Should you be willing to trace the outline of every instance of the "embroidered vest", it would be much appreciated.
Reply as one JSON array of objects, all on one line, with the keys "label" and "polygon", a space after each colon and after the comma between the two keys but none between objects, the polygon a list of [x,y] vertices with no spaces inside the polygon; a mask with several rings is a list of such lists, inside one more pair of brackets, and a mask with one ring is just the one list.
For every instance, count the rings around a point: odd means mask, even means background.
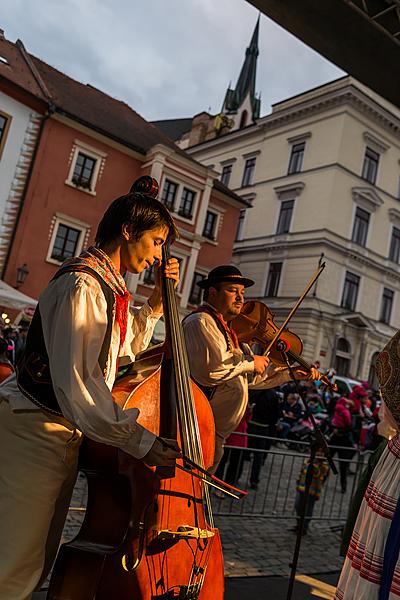
[{"label": "embroidered vest", "polygon": [[[25,348],[16,368],[17,384],[22,394],[39,407],[48,412],[63,416],[54,391],[49,364],[49,360],[44,339],[39,304],[37,306],[28,331]],[[114,293],[100,275],[89,267],[83,266],[79,268],[60,268],[53,280],[68,272],[85,272],[94,277],[100,284],[107,303],[107,327],[98,360],[101,370],[105,374],[111,339],[115,298]],[[64,343],[60,339],[60,344]]]}]

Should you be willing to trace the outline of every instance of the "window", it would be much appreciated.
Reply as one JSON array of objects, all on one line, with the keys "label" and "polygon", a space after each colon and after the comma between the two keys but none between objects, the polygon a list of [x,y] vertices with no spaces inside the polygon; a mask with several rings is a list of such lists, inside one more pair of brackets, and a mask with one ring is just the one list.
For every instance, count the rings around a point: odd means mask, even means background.
[{"label": "window", "polygon": [[193,278],[191,289],[189,296],[188,302],[193,305],[197,305],[201,304],[202,298],[202,294],[203,290],[196,283],[205,279],[205,275],[195,272]]},{"label": "window", "polygon": [[7,134],[11,120],[11,118],[6,116],[6,115],[0,113],[0,158],[6,140]]},{"label": "window", "polygon": [[300,172],[302,168],[305,146],[305,142],[293,144],[291,150],[291,154],[289,162],[288,171],[288,175]]},{"label": "window", "polygon": [[246,214],[246,209],[241,209],[240,212],[239,216],[237,229],[235,238],[236,242],[241,240],[243,235],[244,225]]},{"label": "window", "polygon": [[389,253],[389,259],[395,263],[399,263],[400,253],[400,231],[397,227],[393,227]]},{"label": "window", "polygon": [[154,275],[155,264],[152,265],[152,266],[144,270],[143,279],[144,284],[149,285],[154,285],[155,283],[155,273]]},{"label": "window", "polygon": [[278,292],[279,285],[282,267],[282,262],[278,263],[271,263],[269,269],[265,297],[276,297]]},{"label": "window", "polygon": [[82,232],[78,229],[73,228],[61,223],[59,223],[54,242],[51,254],[51,258],[61,262],[76,255],[79,239]]},{"label": "window", "polygon": [[230,180],[232,172],[233,165],[231,164],[227,164],[229,165],[224,165],[222,170],[221,177],[221,183],[222,183],[227,186],[229,185]]},{"label": "window", "polygon": [[382,298],[380,318],[380,322],[387,324],[391,323],[390,322],[391,315],[393,303],[394,293],[393,291],[387,288],[384,288]]},{"label": "window", "polygon": [[78,192],[84,192],[95,197],[97,182],[103,171],[107,154],[100,150],[86,143],[76,139],[72,148],[72,157],[69,168],[68,176],[65,182],[68,185],[80,190]]},{"label": "window", "polygon": [[196,193],[188,188],[184,187],[182,194],[180,207],[178,213],[179,215],[184,217],[190,219],[192,218],[193,214],[194,201]]},{"label": "window", "polygon": [[279,217],[277,229],[276,233],[280,234],[289,233],[290,227],[294,205],[294,200],[289,200],[281,202],[281,207]]},{"label": "window", "polygon": [[354,223],[353,228],[352,237],[352,241],[362,246],[366,246],[367,237],[370,215],[371,214],[359,207],[357,207],[356,210]]},{"label": "window", "polygon": [[[350,372],[351,352],[351,347],[348,341],[344,338],[339,338],[337,342],[336,350],[335,363],[335,369],[337,374],[343,377],[348,377]],[[348,390],[341,389],[343,383],[338,379],[337,384],[339,389],[339,393],[343,393]]]},{"label": "window", "polygon": [[377,176],[378,167],[379,161],[379,154],[368,147],[366,147],[362,171],[362,178],[372,184],[375,184]]},{"label": "window", "polygon": [[254,172],[255,168],[256,161],[256,157],[251,157],[253,158],[248,158],[245,163],[245,166],[243,174],[242,183],[242,187],[245,187],[251,185],[253,181]]},{"label": "window", "polygon": [[177,184],[167,179],[166,178],[164,185],[163,191],[162,193],[161,200],[170,211],[174,210],[175,199],[178,186]]},{"label": "window", "polygon": [[92,188],[92,182],[94,171],[95,171],[96,161],[95,159],[82,153],[83,152],[78,152],[72,177],[72,181],[75,185],[91,190]]},{"label": "window", "polygon": [[214,240],[215,240],[216,237],[215,232],[217,221],[217,214],[214,213],[210,211],[207,211],[205,223],[203,231],[203,236],[209,239]]},{"label": "window", "polygon": [[346,273],[341,304],[341,307],[346,309],[350,311],[354,311],[356,307],[358,292],[359,287],[360,277],[350,272],[346,272]]}]

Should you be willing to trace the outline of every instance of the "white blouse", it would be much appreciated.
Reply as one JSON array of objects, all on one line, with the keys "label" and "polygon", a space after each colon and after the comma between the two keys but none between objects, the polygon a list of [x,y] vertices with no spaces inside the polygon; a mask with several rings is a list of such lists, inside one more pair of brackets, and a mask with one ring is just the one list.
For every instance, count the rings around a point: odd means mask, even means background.
[{"label": "white blouse", "polygon": [[[135,360],[135,355],[146,348],[150,342],[155,325],[161,315],[154,313],[147,302],[141,309],[130,307],[126,338],[123,346],[120,350],[120,332],[118,324],[114,319],[106,375],[104,379],[98,361],[107,326],[107,303],[99,283],[94,277],[86,273],[67,273],[50,283],[40,297],[39,302],[44,338],[49,360],[55,394],[64,416],[91,439],[118,447],[136,458],[142,458],[152,446],[155,436],[136,422],[140,411],[136,409],[122,410],[113,402],[111,392],[115,379],[118,357],[126,357],[125,362]],[[0,387],[0,397],[8,401],[13,411],[40,410],[20,392],[13,373]]]}]

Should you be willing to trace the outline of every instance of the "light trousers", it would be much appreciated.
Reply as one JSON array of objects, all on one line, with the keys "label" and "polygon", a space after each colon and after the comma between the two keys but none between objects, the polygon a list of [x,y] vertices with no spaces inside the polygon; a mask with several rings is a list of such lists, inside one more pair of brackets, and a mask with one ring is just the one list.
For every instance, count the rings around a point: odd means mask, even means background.
[{"label": "light trousers", "polygon": [[0,399],[0,600],[29,600],[34,592],[47,577],[56,556],[77,473],[78,453],[82,433],[66,420],[40,411],[12,412],[7,402]]}]

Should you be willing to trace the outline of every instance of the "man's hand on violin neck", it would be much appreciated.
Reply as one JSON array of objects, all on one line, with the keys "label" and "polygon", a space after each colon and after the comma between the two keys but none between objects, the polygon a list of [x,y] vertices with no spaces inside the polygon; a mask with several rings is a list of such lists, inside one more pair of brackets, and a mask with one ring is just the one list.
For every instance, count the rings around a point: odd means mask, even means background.
[{"label": "man's hand on violin neck", "polygon": [[262,375],[270,362],[268,358],[264,356],[257,355],[253,355],[254,363],[254,372],[257,374]]},{"label": "man's hand on violin neck", "polygon": [[173,440],[164,438],[160,438],[155,440],[154,444],[146,455],[142,459],[148,466],[174,466],[176,459],[181,458],[181,452],[176,440]]},{"label": "man's hand on violin neck", "polygon": [[296,379],[305,380],[317,380],[321,379],[322,375],[318,370],[313,367],[308,371],[304,369],[301,367],[295,367],[293,370]]}]

